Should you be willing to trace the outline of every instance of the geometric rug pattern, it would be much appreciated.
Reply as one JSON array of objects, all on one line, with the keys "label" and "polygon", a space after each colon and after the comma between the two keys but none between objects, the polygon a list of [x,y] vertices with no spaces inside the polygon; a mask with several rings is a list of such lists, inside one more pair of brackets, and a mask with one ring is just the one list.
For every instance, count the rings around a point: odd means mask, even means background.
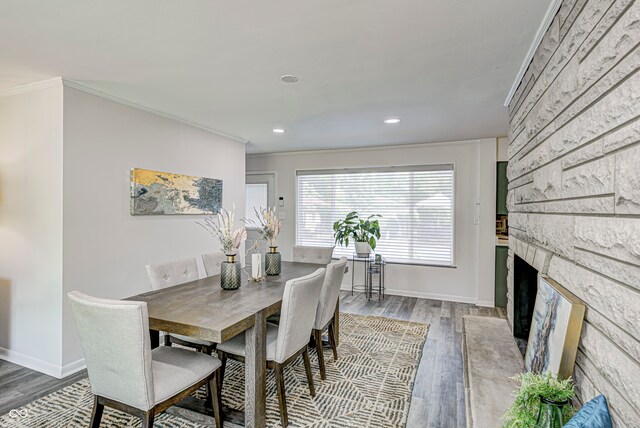
[{"label": "geometric rug pattern", "polygon": [[[311,360],[316,392],[316,397],[310,397],[302,358],[285,368],[285,384],[290,427],[319,428],[382,428],[405,427],[413,385],[429,325],[378,317],[340,313],[340,340],[338,361],[334,361],[330,348],[325,350],[327,380],[320,380],[315,349],[311,348]],[[89,421],[93,401],[88,380],[83,379],[0,418],[0,427],[25,428],[86,427]],[[244,407],[244,365],[228,359],[223,389],[223,404],[241,411]],[[200,428],[213,425],[212,418],[173,407],[155,418],[154,428]],[[274,373],[267,370],[267,427],[281,427]],[[140,427],[140,419],[106,407],[100,427]],[[196,395],[205,397],[202,389]],[[232,424],[224,423],[225,427],[234,428]]]}]

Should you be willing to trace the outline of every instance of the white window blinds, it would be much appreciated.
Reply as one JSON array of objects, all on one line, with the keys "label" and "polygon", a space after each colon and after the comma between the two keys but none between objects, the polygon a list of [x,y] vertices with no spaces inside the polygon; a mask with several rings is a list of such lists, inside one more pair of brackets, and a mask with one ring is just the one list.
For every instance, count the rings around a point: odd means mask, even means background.
[{"label": "white window blinds", "polygon": [[[453,266],[454,188],[454,175],[453,164],[442,165],[336,170],[297,171],[297,204],[296,241],[298,245],[334,245],[332,224],[352,211],[358,211],[364,219],[371,214],[380,214],[381,237],[375,250],[392,262],[428,264]],[[334,256],[351,256],[355,250],[352,242],[348,248],[336,246]]]}]

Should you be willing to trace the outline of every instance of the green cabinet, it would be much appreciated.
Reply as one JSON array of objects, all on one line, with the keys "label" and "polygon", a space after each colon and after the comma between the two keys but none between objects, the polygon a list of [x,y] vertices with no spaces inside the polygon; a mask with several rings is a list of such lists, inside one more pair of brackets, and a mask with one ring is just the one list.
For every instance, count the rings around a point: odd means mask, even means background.
[{"label": "green cabinet", "polygon": [[506,205],[507,195],[508,181],[506,172],[507,166],[507,162],[497,162],[497,178],[496,201],[496,213],[499,215],[507,215],[507,203]]},{"label": "green cabinet", "polygon": [[[495,254],[495,305],[498,307],[507,307],[507,266],[508,246],[504,245],[496,245]],[[508,214],[507,207],[507,199],[508,181],[506,172],[508,162],[497,162],[496,205],[496,233],[504,235],[508,232],[499,226]]]},{"label": "green cabinet", "polygon": [[507,307],[507,265],[508,247],[498,245],[496,246],[495,265],[495,305],[498,307]]}]

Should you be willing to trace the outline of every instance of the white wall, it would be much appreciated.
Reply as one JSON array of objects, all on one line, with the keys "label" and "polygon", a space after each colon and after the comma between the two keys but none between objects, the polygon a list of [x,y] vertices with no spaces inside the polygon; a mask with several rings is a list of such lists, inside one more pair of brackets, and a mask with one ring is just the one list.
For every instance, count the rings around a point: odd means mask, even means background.
[{"label": "white wall", "polygon": [[[218,244],[194,222],[203,216],[131,216],[129,206],[129,171],[135,167],[223,179],[223,206],[230,208],[235,203],[238,216],[244,216],[245,150],[244,145],[180,123],[70,88],[64,87],[64,293],[77,289],[100,297],[121,298],[148,291],[149,287],[144,266],[150,263],[198,255],[218,249]],[[63,319],[63,350],[62,363],[71,370],[83,357],[65,299]]]},{"label": "white wall", "polygon": [[55,373],[61,362],[62,240],[62,151],[63,147],[62,132],[62,82],[58,79],[0,95],[0,357],[51,374]]},{"label": "white wall", "polygon": [[497,139],[497,161],[507,161],[509,160],[508,153],[508,145],[509,141],[508,137],[500,137],[498,138]]},{"label": "white wall", "polygon": [[[455,268],[431,267],[407,265],[388,265],[386,278],[387,292],[394,294],[493,305],[494,283],[495,205],[496,139],[484,139],[470,141],[380,148],[253,155],[247,156],[247,171],[275,171],[277,175],[277,196],[284,196],[285,206],[281,209],[285,215],[283,232],[279,240],[279,247],[285,260],[292,260],[292,247],[295,242],[296,169],[311,169],[410,165],[454,163],[456,172],[455,227]],[[473,224],[478,200],[479,225]],[[345,279],[350,283],[351,276]]]}]

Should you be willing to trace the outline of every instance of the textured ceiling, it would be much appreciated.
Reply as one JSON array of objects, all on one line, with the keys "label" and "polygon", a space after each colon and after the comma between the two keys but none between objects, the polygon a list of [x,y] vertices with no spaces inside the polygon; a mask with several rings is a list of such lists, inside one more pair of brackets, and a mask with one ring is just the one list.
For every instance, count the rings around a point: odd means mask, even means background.
[{"label": "textured ceiling", "polygon": [[[506,135],[507,115],[503,102],[548,7],[548,0],[415,0],[384,1],[380,0],[212,1],[163,2],[147,0],[98,2],[53,0],[37,1],[0,0],[0,90],[58,75],[124,99],[248,141],[247,152],[266,152],[433,142]],[[299,83],[283,84],[278,78],[287,72],[299,76]],[[401,124],[385,125],[382,119],[400,116]],[[288,131],[278,136],[271,131],[276,126]]]}]

